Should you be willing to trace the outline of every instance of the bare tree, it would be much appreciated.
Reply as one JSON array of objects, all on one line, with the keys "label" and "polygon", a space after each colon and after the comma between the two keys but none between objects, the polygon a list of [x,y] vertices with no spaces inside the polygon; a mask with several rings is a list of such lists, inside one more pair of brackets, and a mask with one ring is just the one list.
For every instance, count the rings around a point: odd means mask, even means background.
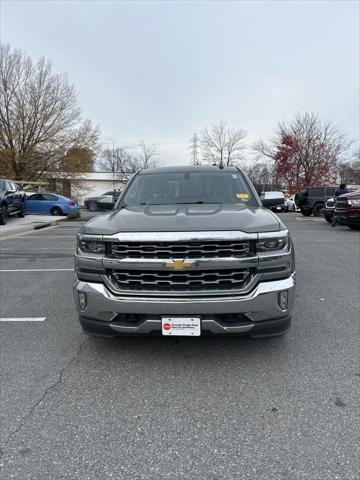
[{"label": "bare tree", "polygon": [[231,165],[235,160],[239,158],[240,151],[245,147],[244,140],[247,134],[245,130],[238,128],[237,129],[228,127],[225,122],[221,121],[218,123],[213,125],[209,128],[205,128],[201,133],[201,143],[204,160],[213,164],[222,166],[226,165],[227,166]]},{"label": "bare tree", "polygon": [[341,182],[352,185],[360,185],[360,151],[353,154],[353,159],[349,161],[340,163],[338,167],[339,169],[339,174]]},{"label": "bare tree", "polygon": [[89,120],[82,120],[80,109],[77,105],[77,96],[73,85],[69,84],[67,76],[52,73],[51,64],[42,57],[36,64],[19,50],[13,49],[7,44],[0,46],[0,172],[15,179],[32,180],[39,178],[45,172],[59,170],[64,157],[68,151],[74,148],[84,148],[94,151],[96,147],[99,133]]},{"label": "bare tree", "polygon": [[143,139],[139,143],[139,151],[134,155],[130,154],[125,148],[121,147],[110,149],[105,149],[97,163],[98,168],[102,171],[112,173],[114,187],[127,181],[133,174],[142,169],[155,167],[157,163],[156,159],[152,158],[157,154],[156,145],[147,143]]},{"label": "bare tree", "polygon": [[253,147],[259,158],[268,158],[274,161],[277,179],[283,179],[290,191],[296,190],[302,186],[322,183],[335,182],[336,176],[337,164],[343,155],[351,144],[343,134],[334,126],[330,122],[322,123],[314,113],[298,114],[291,122],[280,122],[275,137],[268,142],[260,140]]},{"label": "bare tree", "polygon": [[199,139],[197,133],[194,133],[194,134],[190,141],[190,145],[189,149],[190,149],[191,160],[191,164],[196,166],[200,165],[199,156],[199,148],[200,150]]},{"label": "bare tree", "polygon": [[133,162],[133,169],[136,171],[140,169],[152,168],[157,165],[157,161],[154,157],[158,155],[157,146],[154,144],[148,143],[143,139],[140,140],[138,145],[139,151],[138,153],[134,155]]},{"label": "bare tree", "polygon": [[117,148],[109,149],[105,149],[102,153],[100,157],[97,162],[97,167],[102,171],[113,174],[112,175],[113,188],[116,189],[122,184],[127,181],[133,172],[128,171],[132,162],[131,156],[129,154],[124,148],[119,147]]},{"label": "bare tree", "polygon": [[274,166],[274,162],[267,161],[265,162],[255,162],[247,167],[243,167],[243,169],[247,174],[257,190],[259,194],[264,191],[277,189],[281,187],[279,185],[276,181],[276,175]]}]

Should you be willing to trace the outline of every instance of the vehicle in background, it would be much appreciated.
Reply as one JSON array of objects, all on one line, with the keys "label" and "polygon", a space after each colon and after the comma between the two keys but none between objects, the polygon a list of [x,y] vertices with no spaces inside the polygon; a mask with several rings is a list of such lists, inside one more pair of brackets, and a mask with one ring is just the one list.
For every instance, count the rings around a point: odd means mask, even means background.
[{"label": "vehicle in background", "polygon": [[[112,190],[114,191],[109,191],[104,193],[100,196],[88,197],[84,199],[84,206],[91,211],[97,211],[101,209],[101,203],[102,197],[107,197],[112,196],[114,199],[114,203],[115,203],[119,196],[121,192],[121,190]],[[100,204],[98,204],[98,201],[100,201]]]},{"label": "vehicle in background", "polygon": [[60,195],[54,193],[48,192],[41,192],[29,196],[26,200],[25,209],[26,213],[31,214],[48,214],[57,216],[66,215],[79,210],[78,204],[77,202]]},{"label": "vehicle in background", "polygon": [[336,223],[350,227],[348,228],[359,230],[360,228],[360,189],[354,192],[338,196],[335,200],[335,209],[334,214],[336,217]]},{"label": "vehicle in background", "polygon": [[272,211],[276,212],[280,212],[287,211],[288,209],[285,200],[284,194],[281,192],[269,191],[267,191],[262,193],[260,197],[261,200],[269,200],[277,198],[278,199],[282,199],[283,201],[279,204],[269,207]]},{"label": "vehicle in background", "polygon": [[269,208],[283,203],[283,198],[266,198],[261,202],[252,184],[239,168],[189,167],[182,166],[142,170],[131,179],[115,207],[111,201],[107,205],[112,212],[95,217],[82,227],[78,235],[75,259],[77,280],[74,285],[74,296],[81,324],[86,334],[105,336],[136,334],[148,334],[198,336],[204,333],[223,334],[242,334],[258,337],[283,335],[290,328],[292,311],[295,299],[295,257],[293,244],[286,227]]},{"label": "vehicle in background", "polygon": [[8,216],[16,215],[20,217],[23,217],[25,213],[25,196],[24,192],[21,187],[14,182],[10,180],[6,179],[0,179],[0,225],[5,225],[7,221]]},{"label": "vehicle in background", "polygon": [[296,206],[295,201],[295,195],[291,195],[291,196],[285,199],[285,201],[286,211],[290,211],[294,212],[299,211],[299,208]]},{"label": "vehicle in background", "polygon": [[307,216],[313,215],[317,217],[321,216],[324,208],[325,208],[325,204],[328,199],[334,197],[337,187],[325,186],[321,186],[317,187],[305,187],[295,194],[295,202],[296,206],[301,210],[302,215]]},{"label": "vehicle in background", "polygon": [[323,211],[324,216],[325,220],[329,223],[332,223],[335,209],[335,198],[329,198],[325,203],[325,207]]}]

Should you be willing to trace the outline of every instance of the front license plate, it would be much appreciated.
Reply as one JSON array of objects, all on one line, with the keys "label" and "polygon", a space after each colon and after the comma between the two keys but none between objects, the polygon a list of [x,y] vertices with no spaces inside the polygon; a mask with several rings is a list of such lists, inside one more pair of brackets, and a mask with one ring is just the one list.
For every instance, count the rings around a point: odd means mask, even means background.
[{"label": "front license plate", "polygon": [[201,323],[200,318],[196,317],[162,317],[162,335],[181,336],[200,336],[201,332]]}]

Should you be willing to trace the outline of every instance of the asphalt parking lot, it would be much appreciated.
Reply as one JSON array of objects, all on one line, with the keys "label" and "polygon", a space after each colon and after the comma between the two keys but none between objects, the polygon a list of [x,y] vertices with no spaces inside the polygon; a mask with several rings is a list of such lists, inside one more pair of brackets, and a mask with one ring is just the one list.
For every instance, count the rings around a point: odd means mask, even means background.
[{"label": "asphalt parking lot", "polygon": [[360,233],[341,226],[333,228],[323,220],[289,213],[280,215],[291,231],[297,252],[297,302],[291,331],[282,338],[255,340],[239,337],[166,338],[162,337],[103,339],[87,337],[81,332],[72,297],[74,243],[79,223],[65,224],[2,240],[0,244],[1,319],[39,317],[39,322],[1,322],[1,461],[4,479],[153,479],[200,480],[261,479],[358,480],[360,469],[359,426],[360,370],[359,361]]}]

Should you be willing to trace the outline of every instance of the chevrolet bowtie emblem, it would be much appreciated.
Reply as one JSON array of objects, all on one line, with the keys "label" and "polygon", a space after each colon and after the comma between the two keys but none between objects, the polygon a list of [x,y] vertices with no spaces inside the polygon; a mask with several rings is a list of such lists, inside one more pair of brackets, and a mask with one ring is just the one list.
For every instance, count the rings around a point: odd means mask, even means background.
[{"label": "chevrolet bowtie emblem", "polygon": [[176,270],[180,270],[188,268],[191,268],[194,264],[196,262],[192,261],[178,260],[173,260],[172,258],[172,260],[166,263],[165,266],[166,268],[170,268]]}]

